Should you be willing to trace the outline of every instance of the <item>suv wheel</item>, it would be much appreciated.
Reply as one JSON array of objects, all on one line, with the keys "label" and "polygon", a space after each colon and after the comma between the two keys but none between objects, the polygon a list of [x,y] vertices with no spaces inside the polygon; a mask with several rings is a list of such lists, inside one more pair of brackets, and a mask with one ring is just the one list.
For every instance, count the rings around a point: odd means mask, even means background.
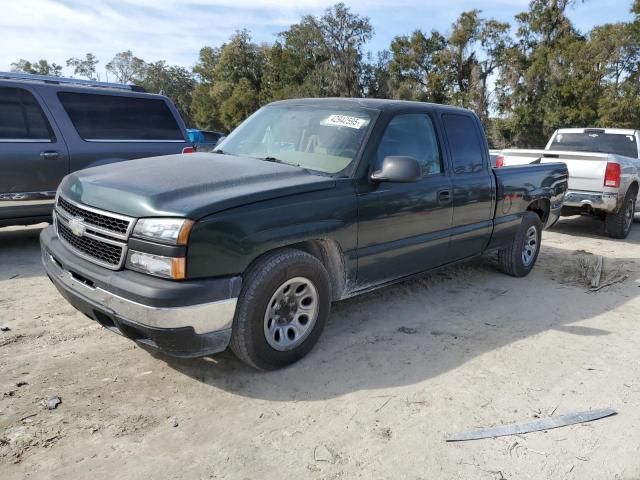
[{"label": "suv wheel", "polygon": [[508,248],[502,249],[498,251],[498,261],[501,270],[509,275],[516,277],[522,277],[527,275],[531,271],[537,260],[539,254],[541,242],[542,223],[538,215],[532,212],[527,212],[523,218],[520,226],[511,244]]},{"label": "suv wheel", "polygon": [[629,189],[626,194],[621,207],[617,212],[612,212],[607,214],[605,220],[606,229],[610,237],[615,238],[623,239],[627,237],[631,229],[634,219],[636,205],[637,191]]},{"label": "suv wheel", "polygon": [[310,254],[295,249],[283,249],[267,255],[256,263],[247,273],[239,299],[234,322],[230,347],[238,358],[253,367],[266,370],[281,368],[297,361],[307,354],[317,341],[329,316],[331,301],[331,288],[329,275],[320,261]]}]

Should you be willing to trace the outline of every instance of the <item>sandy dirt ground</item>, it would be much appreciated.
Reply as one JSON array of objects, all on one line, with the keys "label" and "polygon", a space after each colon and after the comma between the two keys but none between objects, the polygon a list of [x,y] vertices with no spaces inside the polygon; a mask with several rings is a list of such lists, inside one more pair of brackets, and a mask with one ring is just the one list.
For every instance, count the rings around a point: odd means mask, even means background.
[{"label": "sandy dirt ground", "polygon": [[[553,230],[544,233],[542,255],[529,277],[515,280],[496,271],[493,258],[485,258],[336,304],[322,339],[309,356],[290,368],[265,374],[248,369],[229,353],[193,361],[178,361],[150,353],[78,314],[59,296],[39,266],[38,227],[0,229],[0,324],[11,329],[0,333],[0,477],[4,479],[426,479],[640,479],[640,287],[640,221],[627,240],[609,240],[596,220],[576,217],[562,220]],[[606,407],[618,410],[618,415],[593,422],[524,435],[455,443],[444,442],[448,433]],[[583,272],[595,256],[604,256],[604,279],[626,274],[626,280],[592,294],[586,287]],[[57,394],[63,402],[52,410],[43,409],[40,400]]]}]

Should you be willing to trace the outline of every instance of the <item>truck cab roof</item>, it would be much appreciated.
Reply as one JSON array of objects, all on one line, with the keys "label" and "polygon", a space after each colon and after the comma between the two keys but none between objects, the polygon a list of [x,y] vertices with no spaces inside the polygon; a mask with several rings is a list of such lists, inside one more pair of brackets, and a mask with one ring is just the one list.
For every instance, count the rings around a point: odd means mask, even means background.
[{"label": "truck cab roof", "polygon": [[427,107],[434,110],[463,112],[469,114],[470,110],[464,108],[446,105],[414,101],[397,100],[387,99],[361,98],[327,97],[329,98],[310,98],[283,100],[271,103],[268,105],[284,105],[288,104],[295,105],[322,106],[333,106],[347,108],[360,108],[388,112],[415,108],[423,109]]}]

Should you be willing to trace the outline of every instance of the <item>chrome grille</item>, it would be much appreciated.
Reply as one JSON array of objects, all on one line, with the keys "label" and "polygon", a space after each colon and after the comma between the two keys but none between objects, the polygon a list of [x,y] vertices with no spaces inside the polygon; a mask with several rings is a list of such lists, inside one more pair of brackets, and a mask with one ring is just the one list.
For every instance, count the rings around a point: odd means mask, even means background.
[{"label": "chrome grille", "polygon": [[99,211],[90,207],[82,206],[71,202],[59,196],[57,202],[57,208],[71,217],[82,217],[85,223],[101,229],[105,231],[115,233],[119,235],[127,235],[132,224],[132,219],[119,215]]},{"label": "chrome grille", "polygon": [[106,264],[113,267],[118,267],[120,264],[124,247],[109,244],[86,236],[80,237],[73,234],[69,228],[60,222],[58,222],[58,233],[59,237],[75,249],[96,260],[96,263]]},{"label": "chrome grille", "polygon": [[126,258],[127,250],[127,241],[136,219],[100,210],[70,201],[59,196],[56,202],[54,221],[59,238],[69,249],[82,258],[110,269],[118,270],[122,267]]}]

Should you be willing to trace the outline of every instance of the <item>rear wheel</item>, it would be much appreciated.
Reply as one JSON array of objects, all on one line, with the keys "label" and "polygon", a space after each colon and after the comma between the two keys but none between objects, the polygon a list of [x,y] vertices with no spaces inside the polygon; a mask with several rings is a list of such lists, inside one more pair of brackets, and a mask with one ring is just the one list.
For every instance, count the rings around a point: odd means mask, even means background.
[{"label": "rear wheel", "polygon": [[610,237],[615,238],[623,239],[627,237],[631,229],[634,219],[636,205],[637,193],[635,190],[628,190],[623,201],[621,208],[616,212],[607,213],[605,220],[606,229]]},{"label": "rear wheel", "polygon": [[267,255],[256,263],[247,273],[238,302],[230,346],[238,358],[255,368],[267,370],[280,368],[295,362],[307,354],[318,340],[329,314],[331,301],[330,278],[322,263],[315,257],[307,253],[292,249],[284,249]]},{"label": "rear wheel", "polygon": [[500,269],[509,275],[516,277],[522,277],[527,275],[531,270],[535,264],[540,250],[541,241],[542,223],[538,215],[532,212],[527,212],[523,218],[520,226],[511,244],[508,248],[502,249],[498,251],[498,260]]}]

